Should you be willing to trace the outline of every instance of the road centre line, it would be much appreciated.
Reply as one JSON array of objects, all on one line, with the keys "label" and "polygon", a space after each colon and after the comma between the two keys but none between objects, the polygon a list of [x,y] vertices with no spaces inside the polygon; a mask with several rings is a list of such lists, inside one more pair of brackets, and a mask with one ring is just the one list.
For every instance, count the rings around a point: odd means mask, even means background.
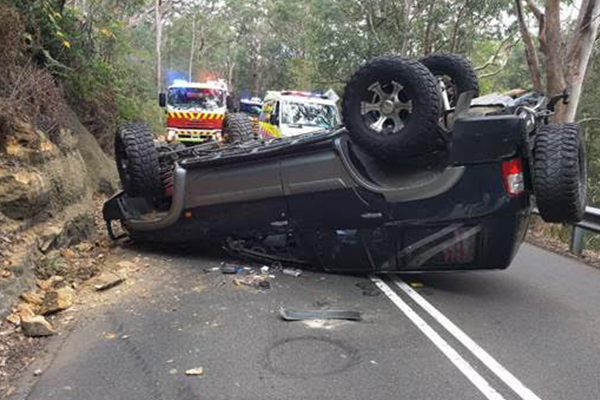
[{"label": "road centre line", "polygon": [[492,372],[509,387],[520,397],[524,400],[542,400],[528,388],[518,379],[456,325],[452,322],[423,297],[403,281],[396,277],[391,277],[396,285],[441,325],[476,357]]},{"label": "road centre line", "polygon": [[371,275],[370,278],[375,284],[413,323],[432,342],[487,399],[492,400],[507,400],[498,392],[452,347],[395,292],[384,282],[379,278]]}]

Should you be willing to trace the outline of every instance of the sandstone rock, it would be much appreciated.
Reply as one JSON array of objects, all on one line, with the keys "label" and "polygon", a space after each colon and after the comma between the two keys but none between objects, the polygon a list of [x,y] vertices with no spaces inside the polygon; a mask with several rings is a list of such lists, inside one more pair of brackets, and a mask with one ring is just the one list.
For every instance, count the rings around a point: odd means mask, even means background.
[{"label": "sandstone rock", "polygon": [[116,264],[118,268],[134,268],[136,267],[135,263],[134,263],[130,261],[121,261]]},{"label": "sandstone rock", "polygon": [[55,275],[48,279],[38,282],[38,285],[42,290],[47,291],[52,289],[56,289],[63,284],[64,280],[65,279],[61,276]]},{"label": "sandstone rock", "polygon": [[40,313],[44,315],[64,310],[70,308],[73,304],[74,299],[75,295],[75,291],[69,287],[63,287],[58,289],[57,289],[46,292],[41,308]]},{"label": "sandstone rock", "polygon": [[32,164],[38,164],[48,159],[53,158],[59,155],[58,149],[48,138],[46,134],[29,123],[22,121],[15,120],[11,131],[6,139],[5,148],[5,152],[7,156],[16,158]]},{"label": "sandstone rock", "polygon": [[21,322],[21,319],[19,315],[15,313],[10,313],[6,318],[6,320],[10,323],[14,325],[19,326]]},{"label": "sandstone rock", "polygon": [[105,272],[99,276],[94,279],[94,286],[97,291],[101,291],[106,290],[118,285],[124,281],[124,278],[114,273],[109,272]]},{"label": "sandstone rock", "polygon": [[53,328],[51,324],[42,316],[33,316],[35,317],[21,319],[21,327],[22,331],[26,336],[35,337],[48,336],[52,335],[56,333]]},{"label": "sandstone rock", "polygon": [[22,219],[32,217],[45,208],[50,200],[51,183],[36,171],[4,171],[0,170],[0,211],[10,218],[17,219]]},{"label": "sandstone rock", "polygon": [[68,273],[69,269],[69,266],[67,262],[60,254],[59,250],[52,250],[37,260],[35,269],[36,275],[47,279],[55,275],[59,275],[62,276]]},{"label": "sandstone rock", "polygon": [[77,255],[75,251],[73,249],[69,248],[65,248],[60,251],[61,256],[62,256],[67,259],[72,259],[76,257]]},{"label": "sandstone rock", "polygon": [[72,212],[73,215],[67,215],[64,220],[52,224],[47,226],[39,233],[38,246],[39,250],[45,254],[49,253],[55,249],[62,249],[59,253],[64,257],[68,259],[74,258],[78,255],[76,251],[68,247],[76,244],[90,237],[95,228],[93,218],[89,210],[86,208]]},{"label": "sandstone rock", "polygon": [[76,247],[78,251],[86,253],[91,251],[92,250],[94,246],[88,242],[83,242],[79,244]]},{"label": "sandstone rock", "polygon": [[40,293],[30,292],[25,292],[20,295],[21,299],[30,304],[37,305],[41,305],[43,302],[43,298],[41,294]]},{"label": "sandstone rock", "polygon": [[62,233],[62,229],[58,226],[47,226],[44,230],[43,230],[38,238],[38,248],[42,253],[46,254],[51,248],[55,247],[54,245],[57,239],[60,235]]},{"label": "sandstone rock", "polygon": [[19,303],[15,308],[15,312],[21,319],[26,318],[30,318],[35,316],[35,312],[33,307],[30,305],[26,303]]},{"label": "sandstone rock", "polygon": [[13,308],[13,312],[6,317],[6,320],[14,325],[19,326],[23,319],[33,318],[35,315],[35,313],[30,305],[26,303],[21,303]]}]

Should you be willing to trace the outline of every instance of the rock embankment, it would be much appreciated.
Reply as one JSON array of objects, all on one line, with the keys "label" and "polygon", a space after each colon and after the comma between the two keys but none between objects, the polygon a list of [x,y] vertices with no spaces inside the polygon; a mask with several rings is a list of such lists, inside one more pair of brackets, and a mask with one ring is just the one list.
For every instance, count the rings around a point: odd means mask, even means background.
[{"label": "rock embankment", "polygon": [[10,131],[3,133],[3,140],[0,144],[0,317],[6,316],[14,300],[23,292],[33,287],[35,278],[46,278],[48,274],[60,274],[60,258],[55,255],[62,248],[73,245],[90,238],[95,234],[94,211],[94,194],[111,195],[116,189],[117,176],[113,161],[102,151],[95,138],[84,128],[71,110],[63,106],[61,127],[58,134],[54,133],[51,140],[45,132],[26,122],[12,123]]}]

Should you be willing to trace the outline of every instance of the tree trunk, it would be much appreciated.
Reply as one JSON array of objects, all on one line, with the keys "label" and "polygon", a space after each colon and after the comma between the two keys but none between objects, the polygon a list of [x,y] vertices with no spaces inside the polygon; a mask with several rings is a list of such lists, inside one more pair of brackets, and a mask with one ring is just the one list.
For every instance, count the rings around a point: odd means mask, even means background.
[{"label": "tree trunk", "polygon": [[562,33],[560,17],[560,0],[546,0],[545,25],[545,49],[544,53],[546,60],[547,93],[550,97],[561,93],[566,87],[563,65],[564,59],[564,45],[562,37]]},{"label": "tree trunk", "polygon": [[432,32],[434,21],[433,15],[435,11],[435,9],[437,2],[433,1],[430,5],[428,15],[428,19],[426,28],[425,33],[423,49],[423,55],[426,56],[431,54],[433,45]]},{"label": "tree trunk", "polygon": [[596,36],[599,28],[600,22],[598,16],[600,12],[600,1],[596,0],[584,0],[574,33],[573,34],[570,42],[566,65],[566,73],[567,89],[569,93],[569,103],[566,107],[562,107],[557,111],[556,119],[562,122],[574,122],[582,91],[583,82],[593,49]]},{"label": "tree trunk", "polygon": [[196,43],[195,45],[196,39],[196,14],[194,14],[192,22],[192,37],[191,41],[190,54],[188,72],[188,79],[190,82],[193,81],[192,72],[193,74],[193,67],[195,51]]},{"label": "tree trunk", "polygon": [[256,37],[256,42],[255,46],[256,52],[256,59],[255,59],[253,75],[254,79],[254,96],[260,97],[261,88],[262,84],[263,66],[263,59],[261,55],[262,43],[260,38]]},{"label": "tree trunk", "polygon": [[233,92],[234,80],[234,73],[236,62],[232,59],[231,55],[228,55],[228,72],[227,77],[228,75],[227,81],[229,90]]},{"label": "tree trunk", "polygon": [[535,92],[544,93],[541,74],[537,52],[532,38],[526,23],[523,11],[521,0],[516,0],[516,8],[518,21],[525,48],[525,53],[532,79]]},{"label": "tree trunk", "polygon": [[449,52],[452,53],[456,52],[458,37],[459,32],[463,17],[463,14],[469,5],[469,0],[465,0],[463,5],[457,14],[453,27],[451,39]]},{"label": "tree trunk", "polygon": [[[546,62],[546,70],[547,96],[559,95],[566,89],[569,94],[569,101],[568,106],[558,102],[555,115],[551,118],[553,123],[567,123],[574,122],[582,91],[583,83],[600,23],[600,0],[583,0],[572,32],[569,36],[563,33],[560,16],[561,0],[546,0],[544,13],[533,0],[526,0],[529,7],[539,22],[540,28],[539,36],[540,50],[544,54]],[[536,71],[540,67],[531,62],[531,55],[535,49],[524,19],[521,0],[516,0],[518,18],[522,36],[526,46],[526,50],[529,66],[536,84]],[[565,45],[565,36],[569,38]]]},{"label": "tree trunk", "polygon": [[161,0],[155,0],[155,20],[156,38],[155,36],[156,44],[155,42],[156,50],[156,79],[157,91],[160,93],[162,90],[162,73],[161,66],[162,60],[161,53],[162,31],[162,23],[161,4]]},{"label": "tree trunk", "polygon": [[254,90],[253,92],[255,97],[261,97],[262,84],[263,70],[262,65],[263,63],[261,58],[257,58],[255,66],[254,75]]},{"label": "tree trunk", "polygon": [[412,4],[412,0],[404,0],[403,7],[403,27],[402,36],[403,34],[401,45],[401,54],[408,57],[410,38],[410,28],[411,22],[410,15]]}]

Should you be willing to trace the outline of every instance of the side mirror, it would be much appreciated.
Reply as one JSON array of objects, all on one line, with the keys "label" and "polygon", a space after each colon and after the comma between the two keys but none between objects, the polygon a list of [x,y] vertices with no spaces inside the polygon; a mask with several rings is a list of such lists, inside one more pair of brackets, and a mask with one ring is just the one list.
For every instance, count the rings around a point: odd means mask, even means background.
[{"label": "side mirror", "polygon": [[274,113],[270,115],[270,124],[275,126],[279,125],[279,118],[278,114]]},{"label": "side mirror", "polygon": [[166,108],[166,96],[164,92],[160,92],[162,93],[159,93],[159,106],[164,108],[165,106]]}]

